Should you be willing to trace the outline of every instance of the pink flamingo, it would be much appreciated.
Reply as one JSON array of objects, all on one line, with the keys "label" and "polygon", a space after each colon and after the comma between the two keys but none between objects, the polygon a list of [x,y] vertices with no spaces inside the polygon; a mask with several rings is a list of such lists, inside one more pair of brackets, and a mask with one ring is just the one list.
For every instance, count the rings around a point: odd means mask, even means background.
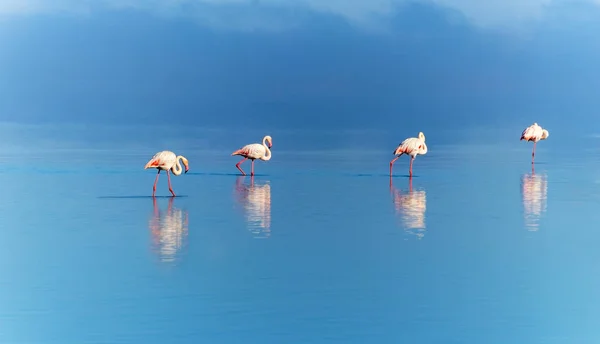
[{"label": "pink flamingo", "polygon": [[417,138],[407,138],[397,147],[393,153],[394,155],[398,155],[394,159],[390,161],[390,176],[392,176],[392,171],[394,162],[401,156],[404,154],[411,156],[409,172],[409,177],[412,177],[412,168],[414,159],[418,155],[425,155],[428,151],[427,147],[425,143],[425,135],[420,131]]},{"label": "pink flamingo", "polygon": [[152,196],[155,197],[156,187],[159,177],[161,170],[165,170],[167,173],[169,190],[174,197],[175,195],[171,185],[169,170],[171,170],[175,176],[181,175],[182,171],[182,167],[179,161],[181,160],[185,166],[185,173],[187,173],[189,169],[188,160],[183,156],[176,156],[176,154],[170,151],[162,151],[155,154],[149,162],[145,165],[144,169],[153,168],[159,169],[154,183]]},{"label": "pink flamingo", "polygon": [[536,145],[538,141],[547,139],[550,133],[545,129],[544,129],[536,123],[534,124],[526,128],[522,133],[520,140],[533,141],[534,143],[532,153],[532,165],[534,162]]},{"label": "pink flamingo", "polygon": [[231,155],[233,156],[237,155],[245,157],[235,165],[242,174],[242,175],[246,175],[240,166],[245,160],[249,159],[252,161],[251,170],[251,176],[254,176],[254,160],[259,159],[265,161],[271,160],[271,153],[270,148],[272,148],[272,138],[268,135],[263,138],[262,144],[255,143],[253,144],[249,144],[233,152]]}]

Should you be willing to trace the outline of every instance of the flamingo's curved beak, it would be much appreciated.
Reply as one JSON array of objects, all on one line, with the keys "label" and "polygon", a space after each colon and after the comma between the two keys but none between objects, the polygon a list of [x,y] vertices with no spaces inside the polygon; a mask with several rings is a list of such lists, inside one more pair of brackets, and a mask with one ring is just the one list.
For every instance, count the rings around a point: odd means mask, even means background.
[{"label": "flamingo's curved beak", "polygon": [[187,165],[185,166],[185,170],[184,174],[188,173],[189,169],[189,166]]}]

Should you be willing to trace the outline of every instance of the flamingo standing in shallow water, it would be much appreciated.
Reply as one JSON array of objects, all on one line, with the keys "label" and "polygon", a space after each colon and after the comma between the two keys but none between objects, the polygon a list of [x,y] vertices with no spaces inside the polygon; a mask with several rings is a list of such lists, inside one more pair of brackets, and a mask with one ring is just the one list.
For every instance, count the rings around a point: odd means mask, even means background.
[{"label": "flamingo standing in shallow water", "polygon": [[520,140],[533,141],[534,143],[532,153],[532,165],[534,162],[536,144],[538,141],[547,139],[550,133],[545,129],[544,129],[536,123],[534,124],[526,128],[522,133]]},{"label": "flamingo standing in shallow water", "polygon": [[414,159],[418,155],[425,155],[428,151],[427,147],[425,143],[425,135],[420,131],[417,138],[407,138],[397,147],[393,153],[396,157],[390,161],[390,176],[392,176],[393,165],[396,160],[405,153],[411,157],[410,164],[409,172],[409,176],[412,177],[412,168]]},{"label": "flamingo standing in shallow water", "polygon": [[155,154],[151,160],[145,165],[144,169],[153,168],[159,169],[154,183],[152,196],[155,197],[156,187],[161,170],[165,170],[167,172],[168,180],[169,191],[171,192],[172,196],[176,196],[172,188],[171,183],[170,177],[169,170],[171,170],[175,176],[180,176],[183,170],[181,165],[179,161],[181,160],[185,167],[185,173],[187,173],[189,169],[188,161],[185,157],[180,155],[178,156],[174,153],[170,151],[162,151]]},{"label": "flamingo standing in shallow water", "polygon": [[259,159],[265,161],[271,160],[271,153],[270,148],[272,148],[272,138],[268,135],[263,138],[262,144],[255,143],[253,144],[249,144],[233,152],[231,155],[233,156],[237,155],[245,157],[235,165],[242,174],[242,175],[246,175],[240,166],[245,160],[249,159],[252,161],[251,170],[251,176],[254,176],[254,160]]}]

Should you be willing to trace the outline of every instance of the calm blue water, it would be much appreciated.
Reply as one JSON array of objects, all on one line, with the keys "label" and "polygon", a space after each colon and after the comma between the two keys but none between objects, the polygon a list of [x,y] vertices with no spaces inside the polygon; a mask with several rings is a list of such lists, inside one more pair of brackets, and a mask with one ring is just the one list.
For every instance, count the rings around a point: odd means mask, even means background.
[{"label": "calm blue water", "polygon": [[[178,198],[161,197],[154,202],[150,195],[155,172],[141,169],[153,152],[58,151],[51,155],[6,156],[1,160],[2,189],[0,243],[0,343],[458,343],[596,343],[600,342],[599,253],[600,159],[596,149],[573,156],[570,151],[555,153],[544,143],[539,145],[535,174],[530,170],[530,145],[519,143],[505,147],[429,146],[429,155],[416,158],[412,183],[407,177],[408,158],[397,160],[392,186],[386,172],[393,147],[384,152],[273,152],[273,161],[256,163],[257,177],[236,177],[235,159],[226,152],[189,152],[191,173],[171,179]],[[158,195],[169,196],[164,174],[158,185]]]}]

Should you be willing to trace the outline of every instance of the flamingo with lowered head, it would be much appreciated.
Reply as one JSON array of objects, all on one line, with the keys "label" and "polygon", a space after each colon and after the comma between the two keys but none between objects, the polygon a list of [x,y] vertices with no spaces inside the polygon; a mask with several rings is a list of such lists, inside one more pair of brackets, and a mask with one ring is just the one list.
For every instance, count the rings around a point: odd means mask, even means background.
[{"label": "flamingo with lowered head", "polygon": [[535,123],[525,129],[522,133],[520,140],[530,141],[534,142],[532,153],[532,165],[534,162],[536,144],[538,141],[547,139],[549,136],[548,130],[544,129],[536,123]]},{"label": "flamingo with lowered head", "polygon": [[235,165],[242,174],[242,175],[246,175],[246,174],[239,165],[249,158],[252,162],[251,169],[251,176],[254,176],[254,160],[259,159],[265,161],[267,161],[271,159],[272,137],[267,135],[263,139],[261,144],[256,143],[247,145],[235,151],[230,155],[234,156],[237,155],[245,157]]},{"label": "flamingo with lowered head", "polygon": [[409,172],[409,177],[412,177],[412,168],[414,159],[418,155],[425,155],[428,151],[427,147],[425,143],[425,135],[420,131],[417,138],[407,138],[397,147],[393,153],[396,157],[390,161],[390,176],[392,176],[392,171],[394,162],[401,156],[404,154],[411,156]]},{"label": "flamingo with lowered head", "polygon": [[156,187],[161,170],[165,170],[167,172],[169,191],[171,192],[172,196],[176,196],[172,188],[171,183],[170,177],[169,170],[171,170],[175,176],[180,176],[183,170],[180,161],[184,163],[185,169],[185,173],[187,173],[189,169],[188,161],[185,157],[180,155],[178,156],[174,153],[170,151],[162,151],[155,154],[149,162],[145,165],[144,169],[153,168],[159,169],[154,183],[152,196],[155,197]]}]

